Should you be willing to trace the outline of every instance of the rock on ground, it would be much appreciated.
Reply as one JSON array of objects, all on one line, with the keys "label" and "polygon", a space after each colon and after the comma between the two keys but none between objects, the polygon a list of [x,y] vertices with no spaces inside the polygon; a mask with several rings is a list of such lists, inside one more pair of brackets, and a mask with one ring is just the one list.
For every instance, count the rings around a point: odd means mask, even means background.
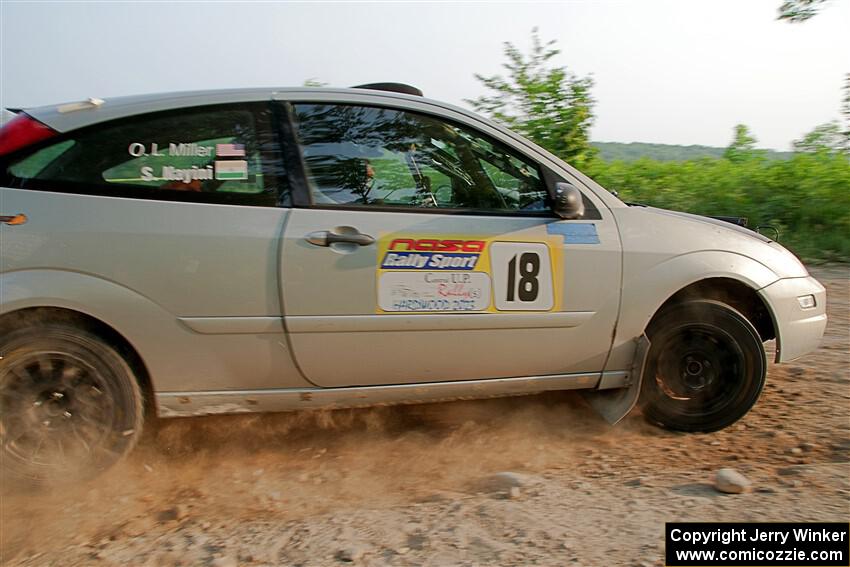
[{"label": "rock on ground", "polygon": [[745,476],[733,469],[729,468],[724,468],[717,471],[715,479],[715,488],[721,492],[733,494],[737,494],[749,492],[751,488],[751,482]]}]

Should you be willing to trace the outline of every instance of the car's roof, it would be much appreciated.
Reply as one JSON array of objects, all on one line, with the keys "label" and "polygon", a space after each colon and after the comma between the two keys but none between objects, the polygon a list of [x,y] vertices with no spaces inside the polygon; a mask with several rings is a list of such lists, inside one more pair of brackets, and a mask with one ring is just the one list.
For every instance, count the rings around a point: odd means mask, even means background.
[{"label": "car's roof", "polygon": [[83,127],[115,119],[152,112],[209,105],[270,100],[295,100],[316,102],[378,104],[404,108],[415,111],[436,113],[480,127],[486,128],[490,134],[523,146],[557,169],[564,169],[580,180],[581,184],[594,188],[596,193],[611,207],[626,207],[623,203],[591,179],[549,152],[506,128],[468,110],[443,102],[419,96],[390,91],[359,88],[292,87],[288,88],[256,88],[209,90],[164,93],[118,97],[105,99],[91,99],[56,105],[25,109],[26,113],[57,131],[63,133]]},{"label": "car's roof", "polygon": [[189,91],[126,96],[103,99],[92,98],[85,100],[25,109],[26,113],[59,132],[63,132],[109,120],[156,111],[207,105],[268,100],[302,95],[313,99],[318,95],[326,95],[334,100],[344,98],[359,101],[369,98],[388,100],[424,102],[446,108],[467,112],[447,104],[417,96],[388,91],[353,88],[292,87],[288,88],[254,88]]}]

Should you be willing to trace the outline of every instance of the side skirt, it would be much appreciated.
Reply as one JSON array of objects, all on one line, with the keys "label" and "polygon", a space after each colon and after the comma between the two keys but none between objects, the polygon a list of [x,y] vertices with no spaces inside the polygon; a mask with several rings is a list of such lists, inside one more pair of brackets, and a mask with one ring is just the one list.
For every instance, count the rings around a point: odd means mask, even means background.
[{"label": "side skirt", "polygon": [[156,394],[159,417],[178,417],[220,414],[293,411],[307,409],[360,407],[364,406],[407,403],[418,403],[507,396],[538,393],[547,391],[597,388],[601,383],[623,385],[627,380],[627,372],[616,372],[571,374],[412,384],[333,388],[275,389],[178,392],[161,392]]}]

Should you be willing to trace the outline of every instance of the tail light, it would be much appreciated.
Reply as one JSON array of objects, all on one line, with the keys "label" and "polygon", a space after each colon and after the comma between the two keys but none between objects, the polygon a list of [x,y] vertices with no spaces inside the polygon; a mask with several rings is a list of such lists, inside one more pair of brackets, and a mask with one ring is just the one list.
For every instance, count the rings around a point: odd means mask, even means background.
[{"label": "tail light", "polygon": [[4,156],[25,147],[58,134],[56,131],[36,120],[25,113],[21,112],[0,128],[0,156]]}]

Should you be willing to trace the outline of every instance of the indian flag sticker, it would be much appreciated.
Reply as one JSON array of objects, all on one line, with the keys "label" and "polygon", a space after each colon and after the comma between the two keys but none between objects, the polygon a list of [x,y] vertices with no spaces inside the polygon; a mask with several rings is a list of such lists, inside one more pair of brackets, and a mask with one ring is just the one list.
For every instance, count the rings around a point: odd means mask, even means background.
[{"label": "indian flag sticker", "polygon": [[247,169],[247,160],[235,160],[233,161],[215,161],[215,178],[218,180],[247,180],[248,176]]}]

